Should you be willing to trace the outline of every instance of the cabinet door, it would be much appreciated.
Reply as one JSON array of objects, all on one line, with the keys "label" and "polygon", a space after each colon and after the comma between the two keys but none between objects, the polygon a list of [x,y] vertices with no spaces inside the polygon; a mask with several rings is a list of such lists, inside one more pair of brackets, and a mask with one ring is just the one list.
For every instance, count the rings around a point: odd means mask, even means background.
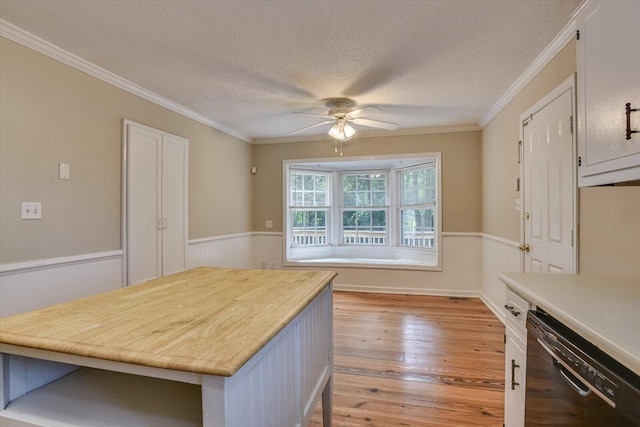
[{"label": "cabinet door", "polygon": [[127,167],[127,209],[126,213],[127,231],[126,242],[127,246],[128,284],[133,284],[162,276],[162,263],[159,249],[161,242],[161,225],[159,221],[161,217],[161,188],[160,171],[162,134],[146,128],[128,124],[126,153]]},{"label": "cabinet door", "polygon": [[505,427],[522,427],[524,423],[525,385],[526,375],[526,335],[507,326],[506,331],[505,360]]},{"label": "cabinet door", "polygon": [[[632,134],[631,139],[626,140],[626,124],[625,103],[631,103],[631,108],[640,108],[640,53],[638,41],[638,19],[640,15],[640,1],[604,1],[597,0],[589,3],[576,19],[581,36],[578,42],[578,59],[579,155],[581,159],[579,186],[595,185],[640,179],[640,133]],[[640,112],[632,112],[631,117],[631,129],[640,129]]]},{"label": "cabinet door", "polygon": [[162,275],[167,275],[186,269],[187,217],[188,202],[187,197],[188,191],[188,141],[174,136],[165,135],[163,139],[162,154],[162,216],[163,220],[162,239]]}]

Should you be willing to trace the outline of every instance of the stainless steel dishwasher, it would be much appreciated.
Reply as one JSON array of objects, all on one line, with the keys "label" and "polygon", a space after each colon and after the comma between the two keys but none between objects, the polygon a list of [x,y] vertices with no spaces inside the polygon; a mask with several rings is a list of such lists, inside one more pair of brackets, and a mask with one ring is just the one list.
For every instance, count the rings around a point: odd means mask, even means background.
[{"label": "stainless steel dishwasher", "polygon": [[[544,426],[609,427],[640,426],[640,377],[613,359],[570,329],[543,311],[528,311],[527,322],[527,347],[525,413],[525,427]],[[635,327],[630,327],[630,333],[638,333]]]}]

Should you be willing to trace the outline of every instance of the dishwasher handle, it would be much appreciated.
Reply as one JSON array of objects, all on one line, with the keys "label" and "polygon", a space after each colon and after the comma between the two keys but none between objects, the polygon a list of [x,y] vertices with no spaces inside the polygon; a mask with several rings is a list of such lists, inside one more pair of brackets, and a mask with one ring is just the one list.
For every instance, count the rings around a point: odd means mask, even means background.
[{"label": "dishwasher handle", "polygon": [[553,358],[553,362],[554,366],[559,373],[562,378],[570,387],[572,389],[581,396],[585,397],[591,394],[592,390],[590,389],[583,383],[559,363],[557,359]]}]

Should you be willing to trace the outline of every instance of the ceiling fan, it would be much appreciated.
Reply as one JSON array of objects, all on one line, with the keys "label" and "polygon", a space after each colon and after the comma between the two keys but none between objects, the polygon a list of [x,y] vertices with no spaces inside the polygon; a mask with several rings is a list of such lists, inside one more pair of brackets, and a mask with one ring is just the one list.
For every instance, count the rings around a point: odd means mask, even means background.
[{"label": "ceiling fan", "polygon": [[352,124],[388,130],[394,130],[398,128],[398,124],[384,121],[368,119],[365,115],[367,111],[375,110],[382,111],[382,109],[373,105],[352,109],[354,102],[346,98],[336,98],[328,100],[326,105],[330,108],[327,115],[302,112],[294,112],[294,114],[307,115],[323,118],[327,120],[289,132],[293,134],[317,127],[329,124],[334,124],[327,133],[337,141],[341,142],[345,142],[351,139],[356,131],[351,125]]}]

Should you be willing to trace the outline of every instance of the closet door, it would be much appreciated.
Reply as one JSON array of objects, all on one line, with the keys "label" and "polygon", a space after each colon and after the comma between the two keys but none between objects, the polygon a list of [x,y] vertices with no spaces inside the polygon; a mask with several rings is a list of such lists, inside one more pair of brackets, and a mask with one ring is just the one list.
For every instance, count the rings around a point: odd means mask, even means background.
[{"label": "closet door", "polygon": [[186,262],[187,220],[188,219],[187,210],[188,205],[187,194],[188,141],[171,135],[164,135],[162,150],[162,204],[162,276],[185,270]]},{"label": "closet door", "polygon": [[125,185],[125,233],[127,268],[127,285],[136,284],[186,269],[188,185],[188,140],[131,122],[125,121],[125,130],[124,159],[126,164]]},{"label": "closet door", "polygon": [[161,182],[162,134],[147,128],[127,123],[127,140],[125,145],[127,165],[127,187],[126,210],[127,232],[126,240],[127,246],[128,284],[132,284],[145,281],[162,276],[162,262],[160,250],[161,244]]}]

